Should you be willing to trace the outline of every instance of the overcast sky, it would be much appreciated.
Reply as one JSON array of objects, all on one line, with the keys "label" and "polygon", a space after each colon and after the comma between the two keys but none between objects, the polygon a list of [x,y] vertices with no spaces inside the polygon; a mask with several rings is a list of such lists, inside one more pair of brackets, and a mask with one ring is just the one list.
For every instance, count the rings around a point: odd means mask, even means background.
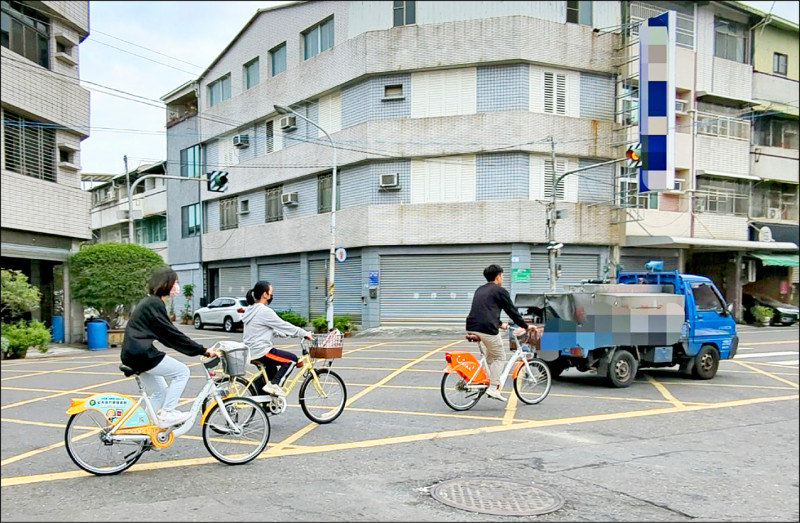
[{"label": "overcast sky", "polygon": [[[124,173],[123,155],[127,155],[129,169],[166,158],[165,110],[159,98],[189,80],[196,79],[230,42],[259,8],[283,4],[287,1],[199,1],[188,2],[166,1],[129,2],[90,1],[90,36],[80,45],[80,68],[83,85],[91,91],[91,124],[90,137],[82,142],[81,166],[84,173]],[[744,3],[798,23],[798,1],[768,1],[745,1]]]}]

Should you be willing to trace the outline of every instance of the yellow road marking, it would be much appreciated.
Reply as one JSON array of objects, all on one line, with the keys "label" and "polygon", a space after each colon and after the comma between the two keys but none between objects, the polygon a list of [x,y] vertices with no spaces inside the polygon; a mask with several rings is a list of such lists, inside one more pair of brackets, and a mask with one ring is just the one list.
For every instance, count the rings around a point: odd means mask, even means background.
[{"label": "yellow road marking", "polygon": [[343,351],[343,355],[348,355],[355,352],[359,352],[374,347],[385,345],[390,342],[386,342],[378,343],[358,348]]},{"label": "yellow road marking", "polygon": [[681,409],[685,409],[687,407],[685,405],[669,392],[669,390],[661,383],[656,380],[651,376],[647,374],[645,374],[646,379],[658,390],[665,399],[671,403],[676,407]]},{"label": "yellow road marking", "polygon": [[509,394],[505,408],[502,425],[509,425],[513,423],[515,418],[518,402],[516,395],[511,392],[507,394]]},{"label": "yellow road marking", "polygon": [[0,379],[0,381],[4,381],[16,379],[29,377],[33,377],[45,374],[57,373],[79,369],[89,368],[101,366],[107,363],[96,363],[94,364],[68,368],[64,369],[55,369],[30,373],[7,377]]},{"label": "yellow road marking", "polygon": [[774,341],[755,342],[751,343],[747,342],[741,342],[741,345],[746,346],[768,345],[781,344],[790,344],[794,343],[795,344],[799,341],[796,339],[792,340]]},{"label": "yellow road marking", "polygon": [[[62,392],[45,396],[22,401],[5,405],[0,408],[0,410],[3,410],[32,403],[43,400],[50,399],[66,395],[72,393],[74,391],[65,391]],[[77,389],[74,392],[77,392],[93,389],[97,387],[104,386],[129,380],[131,378],[123,377],[124,378],[91,385]]]},{"label": "yellow road marking", "polygon": [[796,389],[800,388],[800,384],[787,380],[776,375],[772,373],[767,372],[763,370],[740,361],[733,361],[736,363],[750,369],[787,384]]},{"label": "yellow road marking", "polygon": [[466,414],[447,413],[437,412],[410,411],[387,409],[381,409],[361,407],[348,407],[348,411],[392,414],[403,415],[409,415],[435,417],[465,419],[495,421],[503,421],[504,418],[497,416],[490,416]]},{"label": "yellow road marking", "polygon": [[24,420],[2,417],[4,418],[0,418],[0,422],[11,423],[15,423],[19,424],[28,425],[38,426],[50,428],[57,428],[63,431],[65,427],[64,423],[41,422],[35,421]]},{"label": "yellow road marking", "polygon": [[[476,428],[425,433],[323,445],[288,448],[288,444],[282,446],[286,451],[280,455],[272,451],[282,442],[255,459],[264,459],[284,456],[308,454],[373,447],[414,442],[418,441],[490,433],[582,423],[609,421],[619,419],[641,417],[725,408],[800,399],[799,394],[776,397],[726,401],[709,405],[695,406],[688,406],[684,409],[670,407],[606,414],[597,414],[573,417],[526,421],[510,425],[494,425]],[[81,470],[0,478],[0,487],[5,487],[86,477],[91,475]],[[215,458],[205,457],[150,463],[136,464],[127,473],[150,470],[154,470],[215,463]],[[311,425],[297,432],[310,430]]]},{"label": "yellow road marking", "polygon": [[715,383],[697,382],[687,381],[685,382],[670,382],[670,386],[708,387],[717,388],[715,387],[726,388],[748,388],[774,390],[792,390],[792,387],[779,386],[757,385],[735,384],[725,384]]}]

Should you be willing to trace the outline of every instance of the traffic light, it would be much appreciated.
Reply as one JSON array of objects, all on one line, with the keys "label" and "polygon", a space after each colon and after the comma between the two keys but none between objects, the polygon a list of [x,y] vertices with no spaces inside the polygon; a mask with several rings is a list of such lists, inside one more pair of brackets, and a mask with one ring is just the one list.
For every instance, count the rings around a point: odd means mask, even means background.
[{"label": "traffic light", "polygon": [[641,143],[637,143],[627,149],[625,154],[628,161],[627,160],[628,167],[635,168],[641,166]]},{"label": "traffic light", "polygon": [[207,187],[208,191],[215,192],[223,192],[227,191],[228,187],[228,172],[224,171],[213,171],[208,174]]}]

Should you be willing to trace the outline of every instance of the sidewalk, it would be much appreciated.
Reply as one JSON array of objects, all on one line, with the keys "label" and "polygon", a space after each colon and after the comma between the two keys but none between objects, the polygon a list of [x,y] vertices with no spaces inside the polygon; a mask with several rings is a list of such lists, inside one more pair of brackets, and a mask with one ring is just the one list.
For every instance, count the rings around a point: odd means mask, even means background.
[{"label": "sidewalk", "polygon": [[89,351],[87,344],[76,344],[50,343],[47,352],[42,353],[35,349],[29,349],[26,354],[26,359],[52,357],[82,354],[97,351]]}]

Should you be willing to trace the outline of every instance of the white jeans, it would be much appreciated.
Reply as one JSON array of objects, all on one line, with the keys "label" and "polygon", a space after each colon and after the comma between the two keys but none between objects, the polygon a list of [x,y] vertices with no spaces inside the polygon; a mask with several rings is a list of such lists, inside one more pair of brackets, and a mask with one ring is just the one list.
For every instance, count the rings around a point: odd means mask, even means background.
[{"label": "white jeans", "polygon": [[151,395],[151,402],[156,414],[160,409],[169,410],[175,410],[178,402],[189,380],[190,370],[186,365],[167,354],[158,365],[149,371],[141,373],[140,377],[147,393]]}]

